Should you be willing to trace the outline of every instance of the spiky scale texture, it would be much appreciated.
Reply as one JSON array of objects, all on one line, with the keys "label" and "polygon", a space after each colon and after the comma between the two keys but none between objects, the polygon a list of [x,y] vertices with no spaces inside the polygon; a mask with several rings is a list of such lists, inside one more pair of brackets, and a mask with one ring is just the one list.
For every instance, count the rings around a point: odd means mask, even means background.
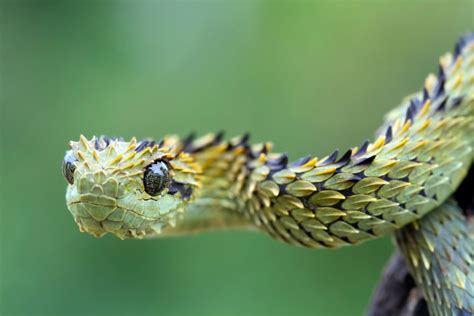
[{"label": "spiky scale texture", "polygon": [[431,315],[435,316],[454,315],[474,315],[474,223],[467,221],[461,210],[454,201],[448,201],[421,219],[405,227],[396,233],[396,238],[402,252],[411,269],[412,275],[419,286],[423,288],[424,293]]},{"label": "spiky scale texture", "polygon": [[383,128],[384,132],[372,143],[365,143],[359,148],[353,148],[337,160],[337,151],[321,160],[313,157],[305,157],[293,163],[287,163],[286,155],[258,151],[261,145],[247,151],[246,173],[235,192],[241,205],[237,209],[256,225],[276,238],[295,244],[312,247],[334,247],[356,243],[389,233],[423,216],[439,205],[451,195],[465,176],[472,161],[474,140],[474,43],[469,38],[456,56],[444,55],[440,62],[440,77],[429,76],[422,92],[412,97],[388,115],[387,122]]},{"label": "spiky scale texture", "polygon": [[[474,133],[474,38],[469,36],[462,39],[456,47],[454,55],[447,54],[441,58],[438,78],[433,75],[428,76],[422,91],[408,99],[388,115],[375,141],[363,143],[360,147],[349,150],[339,158],[337,151],[321,159],[309,155],[289,164],[287,154],[273,154],[269,143],[249,145],[247,135],[224,142],[222,134],[210,135],[195,140],[193,136],[181,141],[175,137],[167,137],[157,145],[153,141],[100,143],[95,138],[89,141],[84,138],[71,144],[73,154],[77,159],[76,181],[68,187],[68,204],[74,216],[83,229],[97,236],[109,231],[122,238],[187,233],[203,230],[236,226],[256,227],[274,237],[292,244],[310,247],[336,247],[354,244],[389,233],[419,219],[443,203],[457,188],[473,161]],[[157,197],[147,195],[140,180],[145,168],[157,159],[164,159],[170,164],[174,186],[166,189]],[[106,192],[100,187],[116,180],[119,194],[111,194],[123,214],[125,212],[134,219],[129,221],[127,216],[113,219],[120,228],[104,225],[117,210],[111,209],[104,213],[105,205],[87,200],[88,195],[99,201]],[[82,192],[78,186],[85,175],[90,180]],[[134,155],[127,147],[133,145]],[[140,206],[140,212],[136,212],[135,205]],[[115,174],[115,164],[120,166]],[[149,216],[143,219],[143,211]]]}]

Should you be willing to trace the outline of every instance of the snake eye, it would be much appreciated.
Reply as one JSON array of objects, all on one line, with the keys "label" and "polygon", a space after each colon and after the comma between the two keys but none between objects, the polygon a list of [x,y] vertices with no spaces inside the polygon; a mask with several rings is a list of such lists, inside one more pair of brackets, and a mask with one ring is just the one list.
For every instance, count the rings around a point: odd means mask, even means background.
[{"label": "snake eye", "polygon": [[77,160],[72,152],[73,151],[68,151],[65,156],[64,161],[63,159],[62,170],[63,174],[66,180],[69,184],[73,184],[74,183],[74,179],[73,175],[76,168],[75,163]]},{"label": "snake eye", "polygon": [[152,196],[156,196],[168,185],[170,181],[170,177],[169,168],[167,164],[163,161],[157,161],[147,167],[144,173],[143,181],[145,192]]}]

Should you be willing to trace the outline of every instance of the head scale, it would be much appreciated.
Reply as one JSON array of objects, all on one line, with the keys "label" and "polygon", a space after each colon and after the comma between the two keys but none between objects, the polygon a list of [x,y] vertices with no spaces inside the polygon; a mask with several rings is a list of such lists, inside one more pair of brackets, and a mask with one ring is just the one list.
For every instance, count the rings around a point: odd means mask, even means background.
[{"label": "head scale", "polygon": [[200,168],[190,155],[182,151],[181,145],[176,138],[170,137],[157,144],[153,141],[146,140],[138,143],[134,138],[127,142],[102,136],[98,138],[94,136],[90,141],[81,135],[79,142],[71,141],[63,162],[63,173],[68,183],[66,198],[68,207],[81,230],[98,237],[110,232],[120,238],[137,238],[159,234],[161,229],[169,225],[173,226],[180,217],[185,205],[195,197],[197,189],[200,185]]}]

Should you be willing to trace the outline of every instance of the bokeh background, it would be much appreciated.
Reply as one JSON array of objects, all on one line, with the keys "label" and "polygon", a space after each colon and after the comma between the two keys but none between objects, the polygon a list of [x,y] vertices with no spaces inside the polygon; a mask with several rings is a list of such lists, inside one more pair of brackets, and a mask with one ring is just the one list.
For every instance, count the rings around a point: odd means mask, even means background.
[{"label": "bokeh background", "polygon": [[219,232],[184,238],[138,241],[120,241],[108,236],[99,240],[79,232],[64,203],[65,182],[59,169],[68,141],[86,135],[102,134],[158,138],[164,134],[226,130],[229,136],[249,131],[255,141],[272,140],[278,151],[288,151],[292,159],[312,152],[322,157],[336,147],[344,149],[358,144],[373,133],[385,113],[405,96],[420,88],[426,75],[437,69],[438,56],[451,48],[458,36],[474,28],[474,5],[473,1],[326,1],[310,2],[224,1],[154,2],[150,1],[56,2],[2,1],[0,22],[1,128],[1,315],[362,315],[382,268],[394,247],[388,237],[351,248],[317,251],[292,247],[272,240],[264,235],[246,232]]}]

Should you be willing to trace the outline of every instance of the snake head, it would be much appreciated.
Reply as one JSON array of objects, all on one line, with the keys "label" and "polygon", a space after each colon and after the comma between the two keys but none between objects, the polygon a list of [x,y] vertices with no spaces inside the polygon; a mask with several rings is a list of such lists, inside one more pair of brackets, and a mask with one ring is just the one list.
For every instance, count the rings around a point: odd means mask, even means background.
[{"label": "snake head", "polygon": [[98,237],[110,232],[121,239],[130,238],[139,238],[160,234],[162,228],[175,225],[181,215],[186,204],[195,197],[196,190],[200,185],[200,168],[190,155],[181,150],[179,141],[174,137],[168,137],[158,144],[149,140],[138,142],[134,138],[127,142],[120,139],[114,139],[103,136],[93,137],[90,141],[81,135],[79,141],[71,141],[63,162],[63,173],[68,183],[66,197],[68,208],[81,230]]}]

